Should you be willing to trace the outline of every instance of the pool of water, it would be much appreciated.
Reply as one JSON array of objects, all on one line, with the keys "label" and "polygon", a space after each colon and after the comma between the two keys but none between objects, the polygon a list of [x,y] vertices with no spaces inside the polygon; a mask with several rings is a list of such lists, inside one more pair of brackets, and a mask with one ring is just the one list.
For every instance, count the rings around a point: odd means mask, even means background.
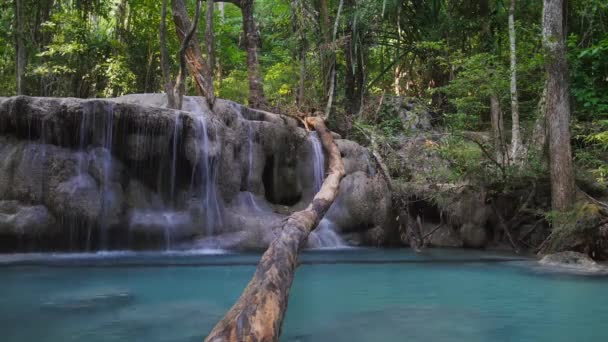
[{"label": "pool of water", "polygon": [[[281,341],[608,341],[608,277],[565,273],[542,267],[532,260],[491,253],[454,250],[434,250],[419,254],[404,250],[347,249],[332,251],[309,251],[303,254],[292,290]],[[200,341],[238,297],[254,271],[259,255],[226,253],[221,250],[173,253],[108,253],[83,255],[39,254],[0,256],[0,340],[4,342],[19,341]]]}]

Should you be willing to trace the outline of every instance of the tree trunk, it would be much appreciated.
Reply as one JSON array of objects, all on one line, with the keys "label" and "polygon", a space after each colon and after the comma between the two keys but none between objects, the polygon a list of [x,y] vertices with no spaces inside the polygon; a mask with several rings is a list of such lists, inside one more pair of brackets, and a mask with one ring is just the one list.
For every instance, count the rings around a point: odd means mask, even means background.
[{"label": "tree trunk", "polygon": [[213,82],[213,78],[215,66],[215,53],[214,26],[213,24],[214,20],[214,15],[215,3],[212,1],[207,1],[206,14],[206,24],[205,37],[207,49],[207,58],[209,74],[208,77],[211,83]]},{"label": "tree trunk", "polygon": [[[332,47],[331,69],[330,75],[328,95],[327,103],[325,111],[324,120],[328,119],[331,112],[335,88],[336,74],[336,65],[337,61],[336,58],[336,54]],[[333,29],[332,44],[336,42],[338,28],[342,9],[343,5],[343,0],[340,0],[336,18]]]},{"label": "tree trunk", "polygon": [[298,0],[291,0],[291,8],[292,16],[291,16],[293,32],[297,37],[297,56],[293,56],[298,59],[299,65],[299,78],[298,87],[295,93],[296,104],[302,108],[304,104],[306,73],[306,53],[308,44],[306,36],[304,19],[304,10],[302,1]]},{"label": "tree trunk", "polygon": [[355,112],[354,104],[355,90],[355,82],[353,61],[353,57],[352,55],[353,51],[352,34],[345,44],[344,50],[345,58],[345,78],[344,85],[345,111],[351,114]]},{"label": "tree trunk", "polygon": [[510,88],[511,100],[512,129],[511,150],[512,160],[517,161],[521,160],[521,153],[522,143],[519,119],[519,109],[517,85],[517,69],[516,46],[516,36],[514,14],[515,16],[515,4],[516,0],[510,0],[509,16],[508,20],[509,24],[510,56],[511,86]]},{"label": "tree trunk", "polygon": [[493,94],[490,98],[491,106],[490,104],[491,117],[492,135],[494,147],[496,151],[497,161],[504,165],[504,162],[508,159],[506,155],[506,151],[504,139],[504,126],[503,115],[500,107],[500,103],[499,99],[497,95]]},{"label": "tree trunk", "polygon": [[538,114],[533,129],[532,135],[528,144],[528,149],[526,153],[530,157],[532,153],[537,154],[542,163],[544,164],[548,161],[547,148],[548,139],[546,113],[546,104],[547,84],[545,83],[542,94],[538,104]]},{"label": "tree trunk", "polygon": [[572,161],[571,139],[569,127],[570,119],[570,111],[568,69],[564,40],[565,36],[564,19],[564,0],[544,0],[543,13],[543,45],[546,56],[547,86],[546,113],[548,120],[552,200],[553,210],[566,211],[574,204],[575,190]]},{"label": "tree trunk", "polygon": [[333,140],[331,133],[326,127],[322,119],[314,117],[305,119],[309,125],[313,126],[320,136],[322,144],[329,157],[329,172],[321,188],[306,209],[296,212],[286,219],[278,237],[271,243],[268,249],[261,258],[254,275],[239,299],[214,328],[205,340],[209,342],[228,341],[278,341],[281,331],[282,322],[287,308],[289,293],[298,262],[298,255],[301,248],[305,245],[308,235],[317,225],[337,196],[340,182],[345,172],[341,157],[340,152]]},{"label": "tree trunk", "polygon": [[[197,29],[199,19],[202,5],[202,0],[198,0],[196,3],[196,10],[194,20],[183,40],[178,55],[180,66],[174,89],[176,104],[176,109],[182,109],[183,97],[185,94],[185,80],[187,76],[186,65],[186,52],[191,41]],[[207,70],[208,74],[204,75],[207,81],[213,86],[212,82],[209,78],[209,70]]]},{"label": "tree trunk", "polygon": [[[203,57],[200,48],[199,42],[194,34],[187,45],[186,56],[187,65],[195,82],[197,91],[199,95],[205,97],[211,107],[215,101],[214,87],[212,81],[208,79],[209,72],[207,63]],[[192,26],[183,0],[172,0],[173,17],[176,28],[176,32],[179,40],[182,44],[189,30]]]},{"label": "tree trunk", "polygon": [[329,91],[329,85],[331,74],[331,54],[328,50],[331,40],[331,36],[329,10],[328,0],[319,0],[319,24],[322,37],[322,42],[320,52],[321,73],[323,92],[323,98],[327,98]]},{"label": "tree trunk", "polygon": [[23,15],[23,0],[15,0],[14,6],[15,16],[15,24],[16,28],[15,37],[15,62],[16,70],[15,68],[16,84],[16,90],[18,96],[24,94],[24,90],[23,81],[25,70],[26,60],[26,55],[24,38]]},{"label": "tree trunk", "polygon": [[167,0],[163,0],[161,12],[160,33],[161,63],[161,68],[163,79],[164,85],[164,89],[167,96],[167,102],[168,100],[167,108],[177,108],[176,105],[175,95],[173,91],[174,89],[174,83],[171,77],[170,70],[166,39],[166,26],[167,4]]},{"label": "tree trunk", "polygon": [[267,102],[264,93],[260,72],[260,65],[258,57],[258,48],[260,44],[260,39],[258,29],[254,19],[254,0],[241,0],[241,6],[243,21],[243,30],[245,37],[245,45],[247,53],[247,62],[249,86],[249,96],[248,98],[249,106],[253,108],[267,108]]}]

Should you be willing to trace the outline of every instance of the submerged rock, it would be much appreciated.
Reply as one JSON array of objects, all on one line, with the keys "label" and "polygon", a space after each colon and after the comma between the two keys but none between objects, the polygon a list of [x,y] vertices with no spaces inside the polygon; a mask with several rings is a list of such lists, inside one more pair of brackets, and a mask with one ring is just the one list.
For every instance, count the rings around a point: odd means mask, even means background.
[{"label": "submerged rock", "polygon": [[99,290],[92,290],[87,292],[65,295],[61,295],[51,299],[43,303],[42,307],[47,310],[78,313],[87,312],[94,312],[102,310],[113,310],[127,306],[133,303],[135,299],[134,295],[128,291],[119,289],[113,290],[101,289]]}]

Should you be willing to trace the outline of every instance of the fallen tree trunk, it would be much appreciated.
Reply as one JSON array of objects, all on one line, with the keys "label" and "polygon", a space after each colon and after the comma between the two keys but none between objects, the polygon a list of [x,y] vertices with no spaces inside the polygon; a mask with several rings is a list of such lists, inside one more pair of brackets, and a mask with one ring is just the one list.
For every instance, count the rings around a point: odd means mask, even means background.
[{"label": "fallen tree trunk", "polygon": [[263,255],[257,267],[256,272],[239,299],[214,328],[205,340],[209,342],[226,341],[278,341],[284,316],[287,308],[289,293],[298,262],[298,255],[300,250],[305,244],[310,233],[317,225],[337,196],[340,182],[345,173],[344,167],[339,150],[333,140],[331,133],[326,127],[322,119],[309,116],[306,120],[307,124],[315,128],[328,155],[329,165],[329,172],[320,189],[306,209],[294,213],[286,219],[279,234]]}]

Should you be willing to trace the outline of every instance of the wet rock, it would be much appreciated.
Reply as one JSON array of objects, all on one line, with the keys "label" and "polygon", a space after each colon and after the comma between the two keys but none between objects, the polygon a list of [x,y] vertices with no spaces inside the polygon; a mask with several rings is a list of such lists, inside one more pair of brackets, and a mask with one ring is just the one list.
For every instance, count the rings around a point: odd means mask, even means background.
[{"label": "wet rock", "polygon": [[346,175],[359,171],[366,173],[370,176],[374,176],[375,172],[375,169],[372,164],[368,150],[355,142],[343,139],[334,140],[341,153],[343,163],[344,163]]},{"label": "wet rock", "polygon": [[66,181],[59,184],[49,196],[51,206],[55,212],[64,213],[74,216],[81,217],[91,222],[95,222],[101,211],[102,198],[99,195],[99,190],[95,181],[89,174],[81,174],[73,177]]},{"label": "wet rock", "polygon": [[188,212],[157,211],[143,211],[133,210],[130,215],[130,221],[129,228],[131,233],[142,234],[152,236],[173,241],[182,240],[197,235],[198,232]]},{"label": "wet rock", "polygon": [[465,247],[479,248],[484,247],[487,242],[487,234],[485,228],[471,223],[465,223],[460,229],[460,234]]},{"label": "wet rock", "polygon": [[[463,246],[463,241],[457,232],[448,225],[444,225],[436,230],[430,237],[429,241],[431,246],[438,247],[452,247],[457,248]],[[435,228],[433,227],[425,231],[424,234],[430,233],[430,230]]]},{"label": "wet rock", "polygon": [[361,171],[357,171],[343,178],[341,182],[338,196],[326,215],[326,217],[336,224],[340,228],[342,232],[363,231],[373,227],[387,227],[390,225],[389,218],[391,202],[387,185],[384,180],[379,174],[374,177],[368,177],[367,174]]},{"label": "wet rock", "polygon": [[561,252],[544,256],[539,262],[544,265],[563,266],[575,267],[586,268],[592,268],[598,266],[598,264],[585,254],[577,252],[571,251],[564,251],[566,252]]},{"label": "wet rock", "polygon": [[0,235],[11,235],[32,237],[36,237],[50,235],[57,233],[57,228],[55,219],[44,206],[40,205],[31,206],[22,204],[17,201],[0,201]]},{"label": "wet rock", "polygon": [[162,202],[158,195],[144,185],[136,179],[130,179],[128,185],[125,190],[125,203],[129,208],[133,208],[145,210],[150,210],[154,209],[158,210],[162,208]]}]

